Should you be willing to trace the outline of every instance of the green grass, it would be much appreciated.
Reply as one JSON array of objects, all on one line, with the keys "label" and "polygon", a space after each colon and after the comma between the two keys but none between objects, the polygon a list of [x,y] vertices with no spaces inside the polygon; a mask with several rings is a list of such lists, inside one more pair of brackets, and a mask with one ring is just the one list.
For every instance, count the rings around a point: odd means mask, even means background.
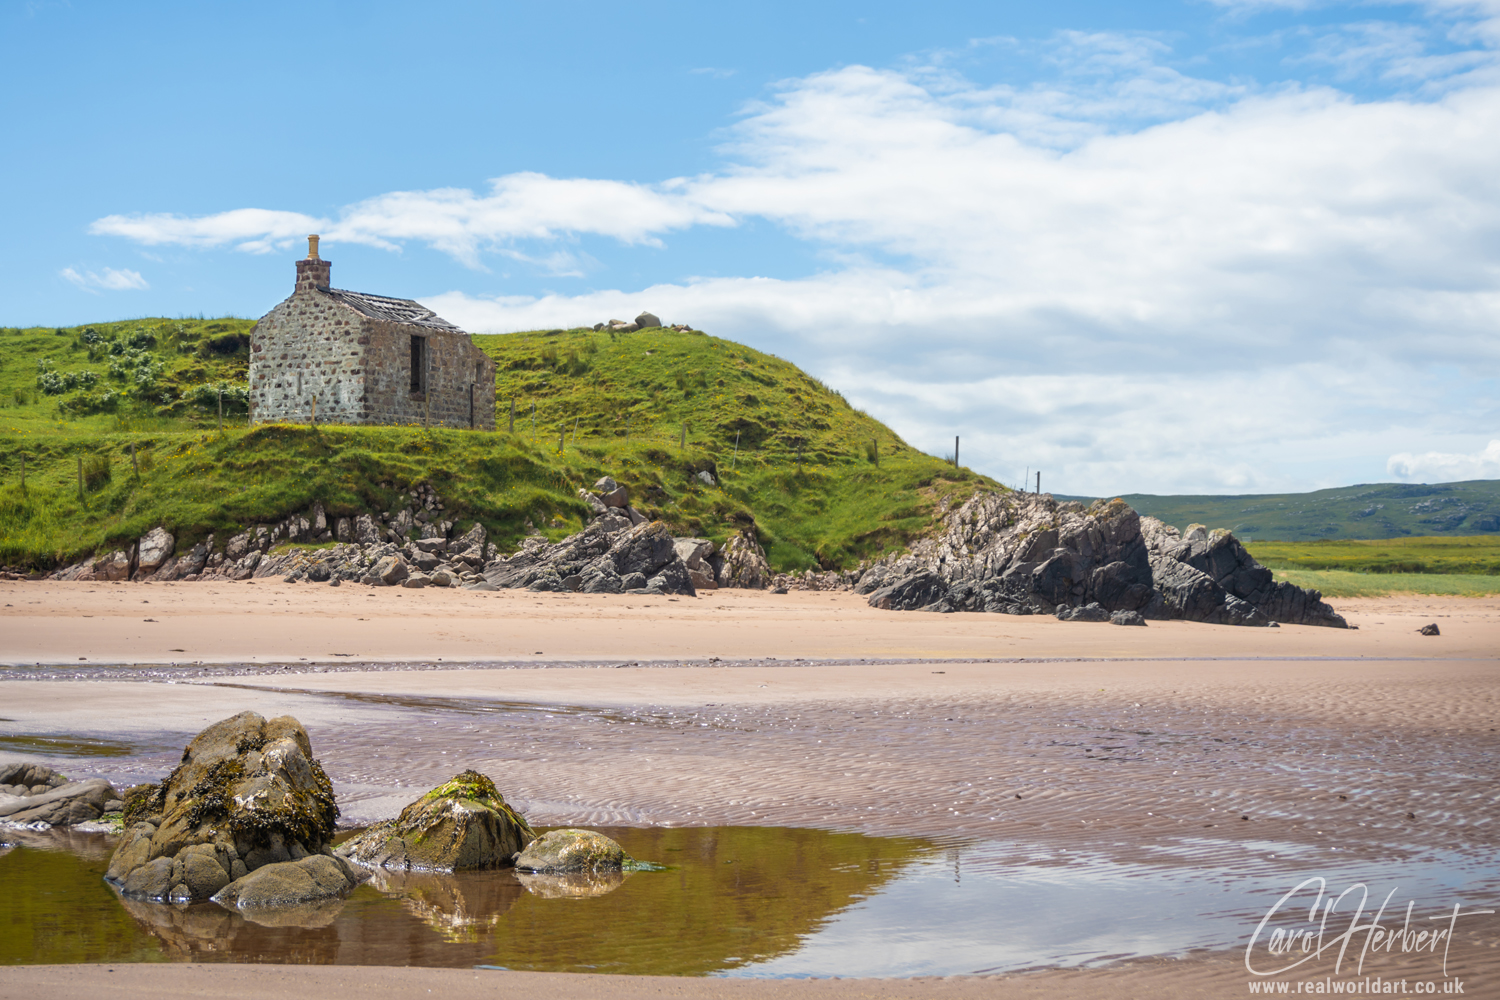
[{"label": "green grass", "polygon": [[[390,509],[398,494],[423,481],[438,490],[460,528],[481,521],[504,549],[518,545],[529,521],[554,539],[580,529],[589,512],[576,493],[606,473],[630,487],[633,505],[679,532],[723,540],[753,518],[774,569],[839,568],[902,546],[931,527],[935,502],[999,484],[912,448],[888,429],[788,362],[702,333],[557,331],[474,338],[498,362],[499,433],[415,428],[265,425],[246,429],[242,407],[217,431],[217,387],[244,398],[246,320],[145,320],[54,330],[0,331],[0,564],[43,569],[117,547],[161,523],[179,535],[179,546],[252,523],[271,523],[321,500],[331,517]],[[129,371],[117,379],[104,361],[132,351],[154,380],[146,391]],[[37,380],[94,370],[94,383],[45,395]],[[107,412],[95,412],[102,379],[122,388]],[[510,398],[516,399],[515,432],[508,431]],[[86,471],[83,491],[77,486],[80,458]],[[711,486],[696,476],[707,469],[717,481]]]},{"label": "green grass", "polygon": [[1412,594],[1473,597],[1500,594],[1500,576],[1479,574],[1396,573],[1366,573],[1337,570],[1280,570],[1275,573],[1277,580],[1286,580],[1300,587],[1317,589],[1326,597],[1340,598],[1359,597],[1376,597],[1407,593]]},{"label": "green grass", "polygon": [[1500,536],[1479,536],[1439,537],[1428,536],[1381,540],[1328,540],[1312,542],[1257,542],[1247,546],[1258,561],[1273,569],[1338,570],[1360,573],[1397,574],[1446,574],[1489,575],[1500,574]]}]

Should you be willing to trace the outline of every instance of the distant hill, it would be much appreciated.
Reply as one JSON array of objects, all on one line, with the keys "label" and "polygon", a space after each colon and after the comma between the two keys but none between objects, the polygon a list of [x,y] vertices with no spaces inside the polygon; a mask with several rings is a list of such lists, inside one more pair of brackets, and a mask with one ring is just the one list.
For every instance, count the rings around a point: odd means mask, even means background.
[{"label": "distant hill", "polygon": [[1135,509],[1179,528],[1195,523],[1231,530],[1244,541],[1308,541],[1326,539],[1388,539],[1408,536],[1469,535],[1500,532],[1500,480],[1481,480],[1442,484],[1368,484],[1291,494],[1176,496],[1129,494],[1122,498]]}]

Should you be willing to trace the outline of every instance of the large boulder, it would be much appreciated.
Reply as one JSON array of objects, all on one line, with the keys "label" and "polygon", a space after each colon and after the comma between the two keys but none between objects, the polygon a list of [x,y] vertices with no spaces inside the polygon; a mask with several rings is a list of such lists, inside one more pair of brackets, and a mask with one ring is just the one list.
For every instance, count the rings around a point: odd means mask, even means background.
[{"label": "large boulder", "polygon": [[[1233,625],[1267,625],[1273,622],[1348,627],[1317,593],[1275,580],[1228,531],[1209,532],[1196,525],[1185,536],[1153,518],[1143,518],[1120,499],[1085,505],[1036,494],[981,492],[943,514],[936,535],[916,542],[908,554],[879,561],[860,576],[855,590],[868,596],[872,606],[896,610],[981,611],[1021,614],[1057,614],[1066,620],[1108,620],[1113,612],[1128,611],[1147,619],[1176,619]],[[730,554],[726,551],[725,576],[729,572]]]},{"label": "large boulder", "polygon": [[580,873],[621,870],[628,858],[621,845],[604,835],[590,830],[569,828],[550,831],[530,843],[515,860],[516,869],[521,872],[550,873]]},{"label": "large boulder", "polygon": [[506,803],[490,778],[468,769],[405,807],[397,818],[371,827],[336,850],[339,855],[362,866],[403,871],[411,870],[448,872],[505,866],[536,837],[524,818]]},{"label": "large boulder", "polygon": [[186,900],[207,899],[224,886],[268,864],[300,860],[310,855],[329,853],[338,813],[330,780],[312,754],[311,744],[305,729],[290,715],[270,720],[249,711],[209,726],[186,747],[181,764],[149,794],[132,793],[124,818],[128,827],[110,862],[106,878],[129,897]]},{"label": "large boulder", "polygon": [[139,539],[137,547],[137,574],[143,576],[156,571],[173,552],[175,547],[175,537],[161,527],[156,527]]},{"label": "large boulder", "polygon": [[644,311],[635,318],[635,324],[639,329],[658,328],[662,327],[662,322],[659,317],[648,311]]}]

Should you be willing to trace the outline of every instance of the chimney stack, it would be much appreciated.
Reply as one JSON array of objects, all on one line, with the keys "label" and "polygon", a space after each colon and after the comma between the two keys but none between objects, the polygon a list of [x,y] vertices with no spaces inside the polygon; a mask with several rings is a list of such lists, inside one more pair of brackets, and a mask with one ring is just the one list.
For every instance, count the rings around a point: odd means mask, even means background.
[{"label": "chimney stack", "polygon": [[294,293],[317,290],[326,290],[330,284],[331,262],[319,258],[319,236],[311,233],[308,237],[308,257],[296,262],[296,281]]}]

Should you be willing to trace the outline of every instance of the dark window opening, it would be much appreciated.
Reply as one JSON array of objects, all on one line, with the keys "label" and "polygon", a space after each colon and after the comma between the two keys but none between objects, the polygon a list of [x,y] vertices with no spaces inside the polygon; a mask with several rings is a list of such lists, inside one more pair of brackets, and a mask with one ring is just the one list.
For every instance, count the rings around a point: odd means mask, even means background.
[{"label": "dark window opening", "polygon": [[426,369],[427,353],[426,337],[413,335],[410,339],[410,390],[413,394],[425,391],[426,385]]}]

